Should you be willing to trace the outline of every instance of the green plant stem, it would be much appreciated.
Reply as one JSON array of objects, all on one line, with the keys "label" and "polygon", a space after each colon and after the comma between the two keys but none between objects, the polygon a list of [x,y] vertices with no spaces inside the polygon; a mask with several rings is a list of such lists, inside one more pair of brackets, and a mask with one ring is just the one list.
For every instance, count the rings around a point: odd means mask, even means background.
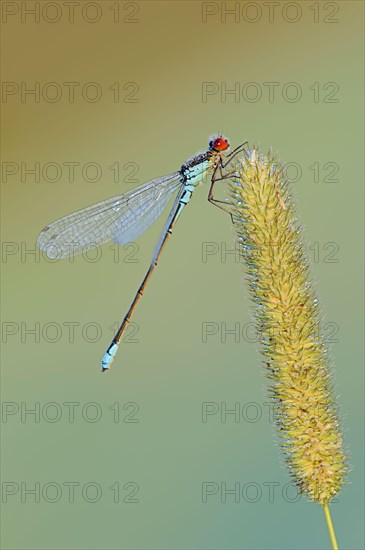
[{"label": "green plant stem", "polygon": [[336,535],[334,529],[330,512],[329,508],[327,503],[323,504],[323,508],[329,533],[330,538],[333,550],[339,550],[338,543],[337,545]]}]

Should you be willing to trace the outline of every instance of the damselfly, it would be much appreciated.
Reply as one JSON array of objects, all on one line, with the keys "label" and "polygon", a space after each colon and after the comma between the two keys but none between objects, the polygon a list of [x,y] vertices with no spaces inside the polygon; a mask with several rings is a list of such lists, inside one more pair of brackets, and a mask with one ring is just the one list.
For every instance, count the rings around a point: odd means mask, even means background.
[{"label": "damselfly", "polygon": [[[208,200],[213,204],[227,211],[227,203],[217,200],[214,196],[214,186],[215,182],[226,177],[221,170],[244,148],[243,143],[228,155],[229,141],[221,135],[210,140],[208,149],[188,159],[182,166],[180,170],[169,175],[152,180],[120,196],[108,199],[66,216],[45,227],[40,234],[37,243],[38,247],[46,252],[50,258],[61,258],[82,253],[85,248],[95,247],[111,240],[119,244],[131,243],[142,234],[160,215],[174,193],[176,197],[153,255],[152,261],[129,309],[102,360],[102,373],[109,369],[118,349],[118,345],[149,279],[158,262],[162,250],[172,231],[177,220],[183,209],[189,201],[195,188],[202,182],[207,174],[211,174],[211,179]],[[217,177],[219,170],[221,178]]]}]

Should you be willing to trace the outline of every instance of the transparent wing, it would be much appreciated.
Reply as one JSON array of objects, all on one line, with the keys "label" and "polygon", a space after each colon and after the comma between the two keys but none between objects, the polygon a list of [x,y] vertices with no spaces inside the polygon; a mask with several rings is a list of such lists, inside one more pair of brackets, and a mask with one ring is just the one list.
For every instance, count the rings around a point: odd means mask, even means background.
[{"label": "transparent wing", "polygon": [[148,182],[122,195],[108,199],[68,215],[52,223],[44,228],[38,237],[37,244],[40,249],[44,250],[49,258],[56,259],[64,258],[70,255],[80,254],[85,248],[90,249],[113,239],[119,243],[129,242],[138,236],[150,226],[161,213],[171,196],[181,185],[181,177],[179,172],[174,173]]},{"label": "transparent wing", "polygon": [[[120,219],[113,235],[114,243],[123,244],[134,241],[145,231],[149,228],[152,224],[161,214],[170,199],[172,194],[177,188],[172,186],[161,195],[157,201],[152,199],[150,200],[148,205],[144,205],[144,214],[142,217],[138,217],[131,224],[131,220],[126,216]],[[177,186],[178,188],[180,185],[180,181]]]}]

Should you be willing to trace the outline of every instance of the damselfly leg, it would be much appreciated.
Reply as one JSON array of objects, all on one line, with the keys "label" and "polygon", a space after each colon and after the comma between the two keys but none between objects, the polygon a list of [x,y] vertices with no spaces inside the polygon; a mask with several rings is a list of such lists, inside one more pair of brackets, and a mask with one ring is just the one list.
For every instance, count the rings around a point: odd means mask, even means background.
[{"label": "damselfly leg", "polygon": [[[224,174],[223,169],[227,167],[239,153],[245,151],[245,145],[249,143],[247,141],[237,147],[229,154],[225,156],[226,162],[223,162],[223,158],[220,158],[219,162],[215,168],[212,175],[211,180],[208,196],[208,201],[215,206],[219,208],[232,216],[231,209],[231,205],[229,202],[220,200],[214,197],[214,187],[216,182],[224,180],[234,176],[235,172]],[[216,177],[219,171],[220,177]]]}]

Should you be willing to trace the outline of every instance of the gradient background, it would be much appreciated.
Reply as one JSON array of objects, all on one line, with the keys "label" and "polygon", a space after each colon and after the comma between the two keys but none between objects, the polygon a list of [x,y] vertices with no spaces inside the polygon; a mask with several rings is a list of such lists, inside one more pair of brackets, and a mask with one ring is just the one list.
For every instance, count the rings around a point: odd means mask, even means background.
[{"label": "gradient background", "polygon": [[[51,262],[20,249],[32,250],[41,227],[69,212],[134,187],[137,182],[125,182],[129,161],[138,164],[138,183],[177,170],[185,159],[205,147],[210,136],[221,129],[235,146],[247,139],[278,152],[281,161],[298,163],[302,177],[292,185],[306,238],[328,334],[335,330],[330,348],[346,443],[351,453],[352,472],[331,510],[341,548],[363,549],[363,232],[363,53],[363,2],[318,3],[318,22],[314,22],[313,2],[296,2],[302,13],[296,24],[284,20],[295,16],[286,2],[281,2],[271,23],[266,3],[255,3],[246,16],[253,19],[257,7],[263,11],[257,23],[222,15],[223,3],[211,3],[214,14],[203,23],[201,2],[119,2],[120,16],[137,22],[113,22],[112,2],[99,2],[100,20],[92,24],[81,17],[82,1],[75,9],[75,23],[70,23],[62,2],[61,19],[54,23],[28,16],[22,23],[19,3],[2,3],[19,12],[3,20],[2,57],[4,81],[21,83],[80,82],[74,103],[69,103],[64,85],[61,99],[53,103],[16,94],[2,99],[3,161],[26,164],[57,162],[99,163],[104,176],[94,184],[84,180],[79,167],[71,184],[65,167],[57,183],[28,175],[22,183],[20,172],[3,179],[2,238],[6,244],[2,255],[3,401],[15,413],[2,418],[2,481],[20,489],[3,504],[3,549],[326,549],[330,544],[321,508],[302,497],[294,503],[293,488],[284,496],[289,480],[268,413],[267,382],[262,374],[257,346],[244,337],[222,336],[221,323],[249,330],[251,320],[242,267],[233,256],[219,253],[234,246],[230,219],[207,203],[207,185],[198,190],[178,225],[135,316],[137,342],[124,343],[109,374],[101,377],[98,364],[113,334],[112,326],[123,316],[147,268],[163,219],[139,240],[134,264],[128,260],[132,248],[120,251],[120,262],[114,261],[115,247],[104,246],[100,261]],[[254,102],[218,94],[202,99],[202,82],[215,82],[219,90],[255,81],[262,91],[262,98]],[[218,412],[202,423],[202,402],[241,406],[243,413],[238,423],[230,414],[223,423]],[[244,487],[239,503],[230,495],[224,504],[221,491],[202,502],[202,482]],[[99,102],[87,102],[78,91],[87,81],[100,84],[103,94]],[[300,101],[290,103],[281,97],[284,84],[295,81],[303,91]],[[95,504],[82,497],[81,488],[91,481],[103,489]],[[32,496],[21,497],[20,483],[30,488],[38,482],[45,493],[37,503]],[[137,103],[125,103],[125,82],[138,83]],[[217,323],[218,333],[202,343],[202,323]],[[16,412],[22,405],[31,409],[38,403],[43,413],[39,419]],[[212,243],[220,251],[202,261],[202,243]],[[324,101],[333,88],[323,89],[329,81],[338,84],[337,102]],[[137,503],[122,502],[132,489],[128,482],[138,483]],[[123,100],[116,103],[108,87],[119,81]],[[115,183],[109,166],[118,161],[121,167],[120,183]],[[79,483],[73,503],[69,502],[66,482]],[[323,181],[332,171],[329,161],[338,164],[337,182]],[[263,82],[279,82],[273,102]],[[110,486],[120,483],[121,501],[115,504]],[[66,402],[76,402],[74,423],[69,421]],[[71,343],[66,323],[78,323]],[[120,403],[120,422],[113,420],[114,403]],[[318,102],[309,88],[317,81],[320,92]],[[87,323],[98,323],[101,335],[91,344],[96,332]],[[125,421],[137,402],[136,422]],[[24,333],[39,323],[40,337]],[[96,403],[102,418],[92,423],[96,408],[87,403]],[[320,166],[319,182],[314,179],[313,164]],[[49,481],[64,489],[58,498]],[[269,498],[268,483],[275,484],[274,498]],[[55,8],[50,6],[47,19],[56,18]],[[95,18],[95,8],[88,6],[87,17]],[[57,406],[60,418],[52,422]]]}]

